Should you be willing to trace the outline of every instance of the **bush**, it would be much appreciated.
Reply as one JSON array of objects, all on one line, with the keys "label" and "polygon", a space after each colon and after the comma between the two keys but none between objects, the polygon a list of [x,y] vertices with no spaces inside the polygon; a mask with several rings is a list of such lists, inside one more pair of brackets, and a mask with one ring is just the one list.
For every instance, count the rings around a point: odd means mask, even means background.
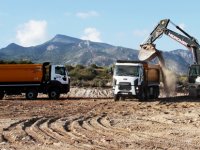
[{"label": "bush", "polygon": [[66,68],[68,72],[74,69],[74,67],[70,65],[65,65],[65,69]]},{"label": "bush", "polygon": [[70,66],[66,66],[67,69],[68,67],[69,74],[71,78],[71,85],[74,86],[83,86],[98,87],[102,87],[106,86],[107,83],[111,81],[111,76],[108,72],[106,68],[102,67],[98,67],[94,64],[88,67],[82,66],[83,65],[78,65],[74,67]]},{"label": "bush", "polygon": [[34,63],[28,60],[12,61],[14,60],[10,61],[8,61],[0,60],[0,64],[32,64]]},{"label": "bush", "polygon": [[76,65],[75,70],[77,68],[78,69],[82,69],[86,68],[82,65]]}]

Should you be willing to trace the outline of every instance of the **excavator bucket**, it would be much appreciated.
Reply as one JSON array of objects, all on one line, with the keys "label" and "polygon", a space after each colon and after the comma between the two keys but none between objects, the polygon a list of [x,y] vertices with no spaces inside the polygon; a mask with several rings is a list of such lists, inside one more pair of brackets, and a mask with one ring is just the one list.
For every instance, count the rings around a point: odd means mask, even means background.
[{"label": "excavator bucket", "polygon": [[139,55],[138,56],[139,60],[144,61],[146,61],[154,59],[157,55],[157,53],[156,55],[157,51],[154,44],[147,43],[147,44],[140,45],[141,49],[140,48]]}]

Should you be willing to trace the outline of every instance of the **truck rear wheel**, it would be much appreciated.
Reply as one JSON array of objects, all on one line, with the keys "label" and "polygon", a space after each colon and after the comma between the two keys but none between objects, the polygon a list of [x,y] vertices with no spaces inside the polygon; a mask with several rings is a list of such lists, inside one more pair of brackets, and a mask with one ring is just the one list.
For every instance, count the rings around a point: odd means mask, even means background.
[{"label": "truck rear wheel", "polygon": [[4,96],[4,92],[2,91],[0,91],[0,100],[2,100]]},{"label": "truck rear wheel", "polygon": [[159,95],[159,87],[155,86],[149,88],[150,99],[157,99]]},{"label": "truck rear wheel", "polygon": [[159,91],[159,87],[155,87],[154,90],[154,99],[157,99],[159,96],[160,92]]},{"label": "truck rear wheel", "polygon": [[31,89],[27,91],[26,94],[26,99],[31,100],[33,100],[37,98],[38,94],[37,90],[33,89]]},{"label": "truck rear wheel", "polygon": [[54,99],[59,99],[60,95],[60,91],[58,89],[52,88],[54,89],[50,89],[48,93],[49,99],[53,99],[56,100]]}]

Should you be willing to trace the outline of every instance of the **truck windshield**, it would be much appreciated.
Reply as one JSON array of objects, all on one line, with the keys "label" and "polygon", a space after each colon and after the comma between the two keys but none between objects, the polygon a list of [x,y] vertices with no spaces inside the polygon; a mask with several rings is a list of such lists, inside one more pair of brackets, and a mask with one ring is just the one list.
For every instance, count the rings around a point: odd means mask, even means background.
[{"label": "truck windshield", "polygon": [[115,65],[114,75],[119,76],[139,76],[139,67],[137,66],[129,66],[121,65],[117,65],[116,67]]}]

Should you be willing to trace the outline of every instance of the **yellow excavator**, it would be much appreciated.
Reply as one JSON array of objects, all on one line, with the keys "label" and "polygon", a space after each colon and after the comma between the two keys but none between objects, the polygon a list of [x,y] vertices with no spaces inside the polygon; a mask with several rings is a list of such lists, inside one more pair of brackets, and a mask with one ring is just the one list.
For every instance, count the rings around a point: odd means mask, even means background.
[{"label": "yellow excavator", "polygon": [[[157,25],[150,34],[146,41],[142,44],[140,45],[141,49],[140,49],[138,57],[140,61],[146,61],[154,59],[155,57],[159,57],[158,58],[162,69],[163,66],[165,69],[165,63],[162,55],[162,51],[156,49],[156,45],[154,43],[156,40],[164,34],[183,45],[188,49],[192,51],[193,56],[194,64],[190,65],[188,72],[189,91],[188,91],[190,96],[196,97],[200,95],[200,46],[197,40],[186,32],[181,28],[175,24],[169,19],[162,19]],[[175,28],[179,30],[182,34],[180,34],[176,32],[169,29],[168,28],[169,23],[176,27]],[[166,85],[165,83],[167,82],[165,76],[164,78],[164,85]],[[167,91],[171,87],[166,87]]]}]

